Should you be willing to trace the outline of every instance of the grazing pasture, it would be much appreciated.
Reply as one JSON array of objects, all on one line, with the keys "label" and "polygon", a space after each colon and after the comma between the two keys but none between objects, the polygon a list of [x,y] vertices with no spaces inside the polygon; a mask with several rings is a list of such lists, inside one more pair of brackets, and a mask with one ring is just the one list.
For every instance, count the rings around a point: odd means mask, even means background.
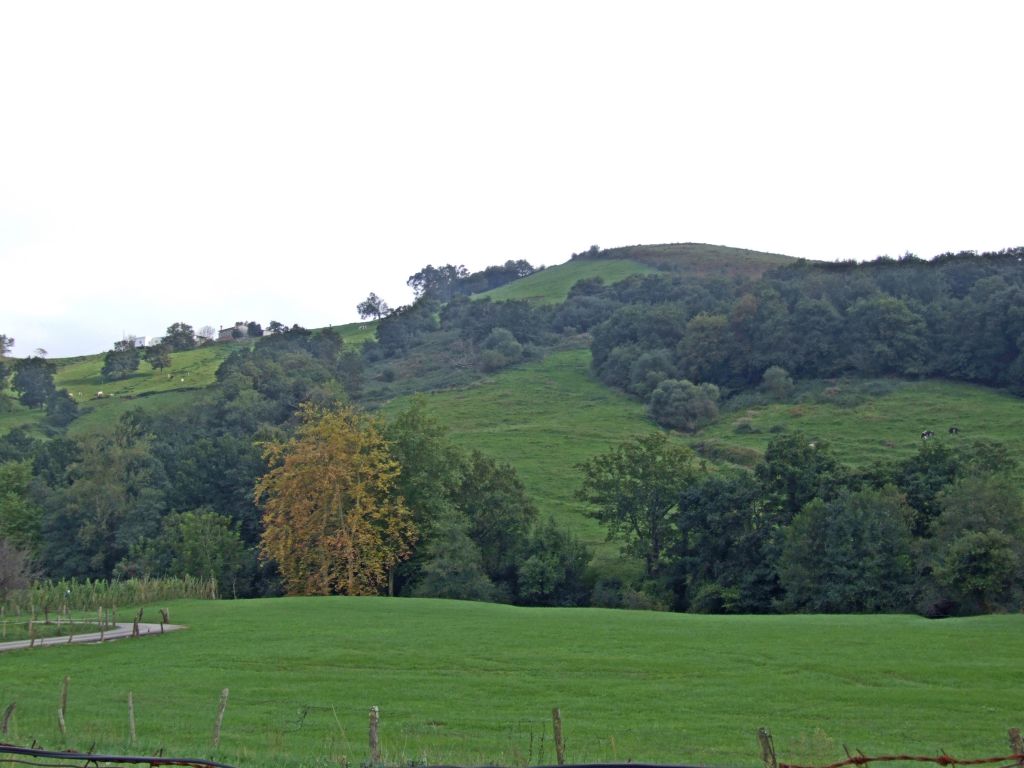
[{"label": "grazing pasture", "polygon": [[495,301],[512,300],[528,300],[543,304],[559,303],[565,300],[573,284],[583,279],[599,277],[607,284],[616,283],[632,275],[657,273],[658,269],[630,259],[603,259],[599,260],[574,260],[545,269],[475,296],[477,298],[488,297]]},{"label": "grazing pasture", "polygon": [[[169,604],[172,621],[190,626],[186,631],[95,646],[62,646],[0,655],[0,707],[18,701],[7,741],[83,749],[207,757],[246,766],[358,765],[367,761],[368,710],[379,705],[381,746],[385,763],[514,764],[554,763],[550,708],[562,709],[568,761],[644,761],[759,766],[756,728],[770,726],[780,758],[787,762],[823,762],[843,758],[843,744],[870,754],[900,752],[974,757],[1006,753],[1006,728],[1023,724],[1019,699],[1024,681],[1024,615],[934,621],[908,616],[708,616],[583,609],[527,609],[500,605],[388,598],[291,598],[227,602],[192,601]],[[55,714],[63,676],[71,676],[66,739],[59,734]],[[210,747],[221,689],[230,691],[220,748]],[[127,704],[129,690],[135,701],[138,744],[129,746]]]}]

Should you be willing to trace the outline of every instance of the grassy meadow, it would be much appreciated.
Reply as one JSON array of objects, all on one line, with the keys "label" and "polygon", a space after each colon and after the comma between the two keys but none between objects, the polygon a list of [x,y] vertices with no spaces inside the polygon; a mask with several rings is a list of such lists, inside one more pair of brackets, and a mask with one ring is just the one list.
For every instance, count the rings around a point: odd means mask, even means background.
[{"label": "grassy meadow", "polygon": [[795,258],[785,255],[703,243],[677,243],[669,244],[625,246],[603,250],[599,258],[603,260],[627,259],[639,262],[660,270],[666,270],[693,277],[734,277],[757,278],[770,269],[794,262]]},{"label": "grassy meadow", "polygon": [[[212,758],[242,766],[357,765],[367,761],[367,713],[379,705],[381,747],[386,764],[553,764],[550,708],[561,708],[569,761],[640,761],[737,766],[759,766],[756,728],[770,726],[781,761],[822,763],[843,758],[843,745],[872,754],[899,752],[977,757],[1005,753],[1005,730],[1022,724],[1018,698],[1024,679],[1024,615],[931,621],[911,616],[815,616],[725,617],[585,609],[538,609],[432,600],[334,597],[170,604],[171,619],[190,628],[166,635],[90,646],[59,646],[0,654],[0,706],[17,701],[8,741],[60,747]],[[63,676],[71,676],[66,739],[61,738],[54,715]],[[225,686],[231,691],[219,750],[209,745],[219,696]],[[134,696],[139,744],[128,745],[127,692]]]},{"label": "grassy meadow", "polygon": [[[159,371],[142,360],[138,370],[127,377],[116,381],[105,381],[101,374],[105,353],[52,360],[57,367],[54,383],[57,389],[66,388],[79,405],[81,415],[69,426],[69,433],[74,436],[111,428],[122,414],[135,408],[157,411],[185,406],[194,400],[196,392],[213,385],[218,367],[235,350],[252,344],[252,340],[240,340],[207,345],[190,350],[171,353],[171,366]],[[7,410],[0,410],[0,435],[22,425],[41,425],[44,414],[42,410],[27,409],[16,402],[16,393],[9,392],[10,398],[6,404]],[[376,321],[335,325],[331,329],[342,337],[346,344],[361,345],[363,341],[374,337]]]},{"label": "grassy meadow", "polygon": [[[581,348],[553,352],[542,359],[508,369],[469,387],[433,392],[426,395],[427,408],[449,428],[452,441],[467,449],[475,449],[515,467],[543,516],[552,515],[586,543],[593,545],[605,542],[604,529],[596,521],[583,515],[584,505],[573,497],[582,479],[575,465],[635,435],[656,431],[657,427],[645,417],[645,405],[601,384],[589,374],[590,350]],[[384,408],[387,414],[408,406],[408,399],[399,399]]]},{"label": "grassy meadow", "polygon": [[[989,388],[964,383],[938,380],[914,382],[891,380],[846,381],[840,380],[807,385],[803,395],[790,402],[731,409],[697,435],[697,441],[715,441],[761,453],[779,431],[802,431],[811,438],[828,442],[842,461],[852,466],[863,466],[878,460],[902,459],[916,453],[921,443],[921,432],[934,430],[936,441],[948,443],[983,438],[1005,443],[1012,455],[1024,456],[1024,436],[1018,427],[1024,422],[1024,399]],[[948,429],[954,425],[960,429],[959,435],[950,435]]]},{"label": "grassy meadow", "polygon": [[[427,393],[428,408],[449,428],[452,439],[465,448],[476,448],[515,467],[542,514],[551,515],[604,556],[613,556],[618,548],[604,544],[604,528],[583,514],[586,506],[573,497],[581,479],[575,465],[629,438],[656,430],[642,403],[600,383],[589,373],[590,350],[582,348],[554,352],[538,360],[507,369],[472,386]],[[917,451],[923,429],[935,430],[937,442],[983,438],[1004,441],[1014,455],[1024,455],[1024,437],[1016,427],[1024,422],[1024,399],[975,385],[942,381],[904,382],[895,379],[860,382],[821,382],[807,386],[793,402],[755,405],[725,410],[716,422],[693,435],[677,435],[678,441],[694,446],[713,463],[731,461],[751,465],[759,459],[770,440],[781,432],[799,431],[830,444],[841,461],[853,467],[908,457]],[[385,414],[404,407],[409,401],[403,397],[384,407]],[[949,425],[961,428],[958,437],[947,434]]]},{"label": "grassy meadow", "polygon": [[555,304],[565,300],[573,284],[582,279],[601,277],[607,285],[618,282],[632,275],[655,273],[658,269],[630,259],[572,260],[571,261],[545,269],[486,292],[474,296],[474,298],[488,297],[495,301],[512,300],[528,300],[543,304]]}]

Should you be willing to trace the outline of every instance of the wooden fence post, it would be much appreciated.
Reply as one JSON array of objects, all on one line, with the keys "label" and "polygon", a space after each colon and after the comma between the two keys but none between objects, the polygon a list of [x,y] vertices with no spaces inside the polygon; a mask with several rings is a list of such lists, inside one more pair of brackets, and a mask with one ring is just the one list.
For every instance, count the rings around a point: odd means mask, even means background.
[{"label": "wooden fence post", "polygon": [[553,731],[555,744],[557,765],[565,765],[565,752],[560,709],[556,707],[552,709]]},{"label": "wooden fence post", "polygon": [[372,765],[381,765],[381,758],[379,740],[379,707],[375,705],[370,708],[369,715],[369,738],[370,760]]},{"label": "wooden fence post", "polygon": [[778,768],[778,763],[775,751],[772,737],[769,730],[763,727],[758,729],[758,739],[760,743],[762,751],[762,759],[766,768]]},{"label": "wooden fence post", "polygon": [[[1011,728],[1009,731],[1009,738],[1010,746],[1014,756],[1019,756],[1024,755],[1024,740],[1022,737],[1020,729],[1016,728]],[[1024,759],[1019,759],[1020,764],[1024,765]]]},{"label": "wooden fence post", "polygon": [[66,675],[63,680],[59,706],[57,711],[58,725],[60,731],[63,737],[66,737],[66,721],[65,719],[67,704],[68,689],[70,678]]},{"label": "wooden fence post", "polygon": [[224,715],[228,701],[229,693],[229,688],[224,688],[221,693],[220,701],[214,730],[213,745],[215,748],[219,746],[221,733],[221,728]]},{"label": "wooden fence post", "polygon": [[0,735],[7,735],[8,733],[10,719],[16,708],[16,702],[12,702],[4,711],[2,718],[0,718]]},{"label": "wooden fence post", "polygon": [[129,690],[128,697],[128,709],[129,719],[130,741],[130,745],[134,746],[136,742],[136,728],[135,713],[133,697],[133,692]]}]

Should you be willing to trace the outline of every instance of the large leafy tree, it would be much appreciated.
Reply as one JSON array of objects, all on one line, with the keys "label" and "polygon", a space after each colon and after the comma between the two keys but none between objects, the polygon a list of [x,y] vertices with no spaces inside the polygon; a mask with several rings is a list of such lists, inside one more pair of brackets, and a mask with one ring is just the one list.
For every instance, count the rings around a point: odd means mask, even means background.
[{"label": "large leafy tree", "polygon": [[272,467],[256,484],[255,497],[264,508],[261,556],[276,561],[288,594],[380,594],[388,585],[389,574],[397,563],[408,557],[418,534],[411,514],[394,490],[400,469],[376,423],[349,407],[332,411],[305,404],[301,410],[301,423],[292,439],[268,444],[264,455]]},{"label": "large leafy tree", "polygon": [[113,349],[107,352],[104,358],[104,363],[101,369],[101,374],[105,380],[116,380],[126,378],[138,369],[140,362],[140,351],[131,339],[115,342]]},{"label": "large leafy tree", "polygon": [[450,301],[455,294],[457,282],[469,276],[468,270],[462,265],[457,266],[449,264],[436,268],[429,264],[421,270],[408,278],[407,283],[414,291],[417,298],[429,296],[440,301]]},{"label": "large leafy tree", "polygon": [[115,568],[135,544],[155,536],[159,532],[161,519],[166,511],[165,499],[166,479],[162,467],[151,451],[153,439],[130,413],[123,416],[113,434],[95,435],[81,441],[79,459],[68,468],[67,484],[48,497],[43,522],[41,554],[46,569],[52,576],[65,577],[111,578]]},{"label": "large leafy tree", "polygon": [[778,573],[786,594],[783,603],[787,609],[817,612],[878,612],[907,610],[911,603],[914,574],[911,522],[912,512],[894,485],[880,489],[867,488],[857,492],[845,491],[828,503],[815,498],[803,507],[785,532]]},{"label": "large leafy tree", "polygon": [[169,344],[163,343],[159,343],[146,348],[144,355],[145,361],[150,364],[153,368],[162,370],[171,365],[171,348]]},{"label": "large leafy tree", "polygon": [[1018,486],[1010,476],[997,474],[967,476],[945,489],[938,497],[940,513],[931,526],[932,538],[925,544],[936,581],[945,594],[960,604],[962,611],[988,611],[998,608],[1019,608],[1024,594],[1024,518],[1024,500]]},{"label": "large leafy tree", "polygon": [[537,510],[529,498],[524,485],[511,465],[500,463],[474,449],[467,459],[455,498],[456,506],[466,514],[470,521],[470,535],[480,548],[485,572],[498,586],[503,587],[507,597],[513,597],[517,590],[517,570],[524,557],[530,529],[537,517]]},{"label": "large leafy tree", "polygon": [[191,349],[196,345],[196,339],[194,329],[186,323],[176,322],[167,328],[164,336],[162,340],[163,344],[169,345],[172,350],[177,351],[181,351]]},{"label": "large leafy tree", "polygon": [[661,569],[663,556],[672,541],[672,511],[677,507],[683,490],[696,480],[697,472],[693,465],[693,454],[689,449],[670,443],[664,434],[656,433],[632,439],[579,465],[585,479],[576,496],[595,507],[587,514],[607,525],[609,539],[616,538],[623,540],[626,552],[643,558],[647,577],[656,577]]},{"label": "large leafy tree", "polygon": [[390,313],[390,309],[386,302],[374,293],[372,291],[367,298],[362,302],[358,304],[356,308],[362,319],[371,318],[378,319]]},{"label": "large leafy tree", "polygon": [[0,463],[0,539],[5,540],[13,546],[30,553],[37,551],[40,541],[40,528],[42,511],[31,495],[32,473],[32,461],[26,460]]},{"label": "large leafy tree", "polygon": [[55,391],[54,378],[56,367],[53,363],[40,356],[34,356],[17,360],[14,366],[14,375],[12,381],[12,386],[19,394],[19,401],[24,405],[31,408],[43,406]]}]

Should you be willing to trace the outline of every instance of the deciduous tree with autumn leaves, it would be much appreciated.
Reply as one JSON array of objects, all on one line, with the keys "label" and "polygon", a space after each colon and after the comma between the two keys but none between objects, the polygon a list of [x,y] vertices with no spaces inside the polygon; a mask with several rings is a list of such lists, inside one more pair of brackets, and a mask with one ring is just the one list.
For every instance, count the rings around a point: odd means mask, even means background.
[{"label": "deciduous tree with autumn leaves", "polygon": [[393,566],[409,557],[418,534],[412,515],[395,489],[400,469],[375,421],[348,406],[330,410],[306,404],[301,411],[301,423],[291,440],[266,444],[265,456],[271,468],[255,485],[255,499],[263,508],[264,531],[261,542],[261,556],[276,561],[288,594],[335,594],[358,595],[379,594],[386,591]]}]

